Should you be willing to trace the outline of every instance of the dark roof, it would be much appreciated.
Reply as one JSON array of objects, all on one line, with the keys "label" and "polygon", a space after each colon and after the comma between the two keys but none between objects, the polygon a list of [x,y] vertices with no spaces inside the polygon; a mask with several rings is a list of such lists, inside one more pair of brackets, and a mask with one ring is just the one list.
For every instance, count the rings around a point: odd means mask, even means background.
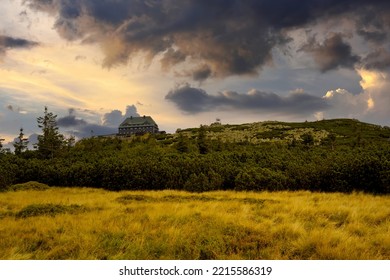
[{"label": "dark roof", "polygon": [[124,126],[141,125],[157,125],[155,121],[149,116],[145,116],[141,117],[131,117],[124,120],[120,125],[120,127]]}]

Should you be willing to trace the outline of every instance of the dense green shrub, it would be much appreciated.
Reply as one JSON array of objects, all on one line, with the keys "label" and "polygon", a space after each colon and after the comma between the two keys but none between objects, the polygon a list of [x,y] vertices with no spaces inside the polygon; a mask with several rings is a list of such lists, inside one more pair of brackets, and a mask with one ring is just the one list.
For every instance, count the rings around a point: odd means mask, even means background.
[{"label": "dense green shrub", "polygon": [[192,192],[199,192],[208,191],[209,189],[210,183],[208,178],[205,174],[201,173],[199,174],[191,174],[187,181],[185,182],[184,186],[184,190]]},{"label": "dense green shrub", "polygon": [[14,162],[14,156],[9,154],[5,155],[4,154],[0,154],[0,191],[5,191],[9,185],[10,185],[14,182],[16,171],[17,173],[17,166]]},{"label": "dense green shrub", "polygon": [[267,190],[305,190],[331,192],[345,192],[360,191],[372,193],[390,193],[390,144],[386,142],[358,147],[343,144],[306,146],[302,145],[291,146],[274,143],[251,144],[229,143],[218,144],[215,139],[206,154],[201,154],[196,147],[199,144],[196,139],[185,139],[192,149],[184,151],[175,145],[166,145],[151,138],[137,136],[134,141],[111,140],[94,138],[81,141],[60,156],[48,160],[33,156],[33,151],[27,158],[8,154],[0,155],[0,191],[11,185],[31,181],[35,181],[54,186],[83,186],[103,188],[111,190],[150,190],[173,189],[200,192],[214,190],[252,190],[256,191]]},{"label": "dense green shrub", "polygon": [[269,190],[275,191],[277,190],[281,190],[286,188],[286,183],[288,179],[281,171],[274,171],[268,168],[251,167],[251,168],[243,170],[238,174],[235,180],[235,190],[252,190],[256,191]]}]

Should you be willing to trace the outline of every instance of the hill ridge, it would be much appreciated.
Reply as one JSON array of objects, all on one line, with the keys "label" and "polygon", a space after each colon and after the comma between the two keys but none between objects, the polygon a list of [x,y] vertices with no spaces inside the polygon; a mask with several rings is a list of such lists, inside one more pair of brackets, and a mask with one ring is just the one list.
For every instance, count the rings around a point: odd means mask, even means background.
[{"label": "hill ridge", "polygon": [[[253,144],[257,144],[265,142],[291,142],[295,140],[301,141],[304,134],[312,134],[316,143],[320,143],[332,134],[340,141],[346,144],[353,140],[362,141],[378,142],[389,141],[390,137],[390,127],[367,123],[355,119],[341,118],[336,119],[299,122],[267,121],[238,124],[223,124],[216,122],[209,125],[203,125],[208,137],[213,140],[219,139],[224,141],[243,142],[248,142]],[[199,128],[178,129],[174,135],[181,133],[189,137],[195,136],[198,132]]]}]

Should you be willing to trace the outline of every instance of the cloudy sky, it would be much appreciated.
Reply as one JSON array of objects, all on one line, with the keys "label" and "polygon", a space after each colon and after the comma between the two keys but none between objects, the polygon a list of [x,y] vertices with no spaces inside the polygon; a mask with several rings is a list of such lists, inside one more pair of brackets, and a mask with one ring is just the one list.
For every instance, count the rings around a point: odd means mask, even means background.
[{"label": "cloudy sky", "polygon": [[382,125],[390,125],[390,2],[383,0],[272,0],[6,0],[0,0],[0,137],[12,142],[22,126],[27,136],[39,133],[35,119],[43,114],[44,106],[56,114],[62,132],[80,137],[115,132],[118,125],[127,115],[151,115],[163,130],[174,132],[177,128],[194,127],[221,119],[223,123],[239,123],[271,120],[298,121],[335,118],[353,118]]}]

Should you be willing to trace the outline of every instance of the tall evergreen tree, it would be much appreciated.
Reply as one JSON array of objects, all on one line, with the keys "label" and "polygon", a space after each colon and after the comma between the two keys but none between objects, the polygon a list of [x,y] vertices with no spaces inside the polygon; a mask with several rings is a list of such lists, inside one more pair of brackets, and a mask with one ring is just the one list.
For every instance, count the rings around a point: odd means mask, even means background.
[{"label": "tall evergreen tree", "polygon": [[18,155],[22,154],[23,152],[27,150],[29,141],[27,140],[29,139],[24,138],[23,128],[21,128],[20,131],[19,135],[13,144],[15,150],[14,151],[15,154]]},{"label": "tall evergreen tree", "polygon": [[40,155],[45,158],[50,158],[54,157],[55,153],[59,151],[64,145],[64,136],[59,133],[56,119],[58,115],[54,115],[52,112],[48,112],[48,109],[45,105],[44,116],[37,118],[38,127],[42,129],[43,134],[38,136],[37,148]]}]

